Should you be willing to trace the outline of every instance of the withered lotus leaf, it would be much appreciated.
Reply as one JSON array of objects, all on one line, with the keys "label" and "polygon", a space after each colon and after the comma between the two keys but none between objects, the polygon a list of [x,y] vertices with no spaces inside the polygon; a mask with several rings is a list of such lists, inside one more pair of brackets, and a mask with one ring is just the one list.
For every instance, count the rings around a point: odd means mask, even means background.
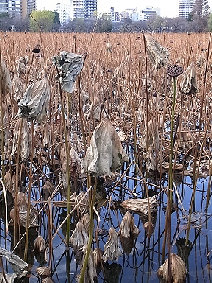
[{"label": "withered lotus leaf", "polygon": [[134,223],[134,219],[129,211],[127,211],[123,218],[121,223],[120,226],[120,235],[123,237],[128,238],[132,236],[133,235],[137,235],[139,234],[139,230],[135,224]]},{"label": "withered lotus leaf", "polygon": [[99,176],[110,176],[116,169],[120,168],[123,162],[128,160],[128,156],[123,148],[119,138],[118,134],[113,126],[109,120],[105,119],[98,125],[94,131],[93,135],[91,139],[90,145],[86,153],[83,164],[83,171]]},{"label": "withered lotus leaf", "polygon": [[103,260],[106,262],[108,260],[117,260],[121,253],[120,251],[118,239],[118,234],[115,230],[115,229],[111,227],[109,230],[109,236],[108,240],[105,245],[104,248]]},{"label": "withered lotus leaf", "polygon": [[[181,283],[185,282],[187,272],[185,264],[183,260],[179,256],[175,254],[171,254],[171,270],[172,282],[175,283]],[[168,282],[168,259],[167,259],[164,264],[160,266],[157,273],[159,278],[166,282]]]},{"label": "withered lotus leaf", "polygon": [[59,78],[61,83],[62,89],[70,93],[72,93],[74,89],[74,84],[77,78],[83,67],[84,61],[84,56],[73,53],[71,53],[64,51],[63,51],[57,56],[53,57],[53,62],[57,68],[59,72]]},{"label": "withered lotus leaf", "polygon": [[29,120],[37,120],[39,123],[46,116],[48,107],[49,106],[50,92],[50,87],[48,81],[46,77],[43,78],[43,79],[29,85],[23,97],[18,104],[19,110],[19,116],[26,118]]},{"label": "withered lotus leaf", "polygon": [[149,197],[149,201],[148,198],[142,199],[130,199],[126,200],[121,203],[121,206],[132,211],[139,212],[144,214],[148,214],[148,205],[150,205],[150,208],[151,212],[157,210],[157,204],[158,204],[157,200],[157,196],[152,196],[154,197]]}]

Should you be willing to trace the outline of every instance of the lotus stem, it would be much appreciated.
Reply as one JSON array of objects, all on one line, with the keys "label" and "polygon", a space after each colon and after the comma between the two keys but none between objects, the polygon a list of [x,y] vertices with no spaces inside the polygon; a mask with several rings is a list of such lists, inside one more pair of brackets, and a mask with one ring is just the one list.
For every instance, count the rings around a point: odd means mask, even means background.
[{"label": "lotus stem", "polygon": [[[97,179],[95,176],[95,182],[94,187],[91,191],[90,196],[90,208],[89,206],[90,213],[90,217],[89,234],[89,238],[86,252],[82,268],[81,270],[79,283],[84,283],[84,279],[86,270],[88,263],[89,256],[91,251],[91,247],[93,238],[94,222],[94,218],[93,214],[94,212],[93,208],[95,201],[96,190],[97,184]],[[90,176],[88,176],[88,185],[90,185]]]},{"label": "lotus stem", "polygon": [[18,222],[19,224],[18,204],[18,200],[17,198],[18,194],[18,190],[19,172],[20,152],[21,142],[21,141],[23,125],[23,118],[21,118],[19,132],[17,147],[17,151],[16,168],[16,173],[15,190],[14,207],[14,246],[16,246],[16,245],[19,240],[19,227]]},{"label": "lotus stem", "polygon": [[27,261],[28,248],[29,242],[29,236],[30,218],[30,214],[31,202],[31,198],[32,180],[33,176],[32,175],[33,158],[34,156],[34,122],[32,119],[31,124],[31,154],[30,171],[29,178],[28,195],[28,202],[27,211],[26,228],[26,239],[24,255],[24,260]]}]

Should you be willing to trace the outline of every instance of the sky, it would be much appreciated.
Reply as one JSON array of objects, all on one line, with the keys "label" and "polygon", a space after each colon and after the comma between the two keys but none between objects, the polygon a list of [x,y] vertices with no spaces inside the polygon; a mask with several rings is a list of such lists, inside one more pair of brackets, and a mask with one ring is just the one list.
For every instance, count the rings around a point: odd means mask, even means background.
[{"label": "sky", "polygon": [[[110,7],[114,7],[116,11],[121,12],[126,9],[129,8],[138,8],[139,10],[143,8],[150,7],[160,8],[160,16],[165,17],[177,17],[178,15],[178,6],[179,0],[97,0],[98,2],[98,12],[100,13],[105,12],[109,12],[110,8]],[[37,0],[37,8],[39,9],[43,9],[54,10],[56,6],[56,3],[64,1],[66,2],[69,0]],[[209,5],[212,9],[212,0],[208,0]]]}]

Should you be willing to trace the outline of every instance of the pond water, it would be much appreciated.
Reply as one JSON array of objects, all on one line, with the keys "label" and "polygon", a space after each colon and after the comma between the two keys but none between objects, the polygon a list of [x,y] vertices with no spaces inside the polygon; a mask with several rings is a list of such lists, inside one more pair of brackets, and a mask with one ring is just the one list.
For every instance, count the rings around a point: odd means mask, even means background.
[{"label": "pond water", "polygon": [[[174,184],[175,191],[173,195],[174,209],[172,215],[172,252],[178,254],[185,260],[188,272],[187,277],[187,282],[211,282],[212,278],[212,264],[210,266],[212,245],[212,209],[210,203],[206,214],[206,200],[209,178],[198,179],[195,199],[195,203],[192,216],[189,246],[185,247],[187,219],[193,187],[193,181],[191,177],[184,177],[176,174]],[[99,271],[97,280],[100,282],[114,283],[119,282],[159,282],[157,275],[157,271],[162,263],[162,248],[164,236],[165,220],[165,213],[167,202],[167,196],[165,192],[159,193],[158,182],[149,178],[148,177],[147,182],[149,190],[149,196],[158,195],[158,205],[157,212],[152,215],[152,220],[154,224],[154,230],[150,238],[148,238],[144,228],[141,215],[132,212],[136,226],[139,228],[140,232],[137,238],[128,242],[122,247],[120,242],[120,247],[122,253],[117,261],[104,263],[103,269]],[[116,180],[116,184],[112,183],[108,185],[99,186],[97,190],[97,202],[98,214],[100,221],[98,224],[98,245],[100,249],[104,251],[104,246],[108,238],[108,232],[110,227],[114,227],[116,231],[119,231],[119,226],[126,211],[119,205],[122,201],[136,196],[140,198],[145,198],[145,191],[141,177],[134,173],[134,165],[131,165],[127,174],[123,174],[121,180]],[[77,277],[80,271],[80,265],[79,263],[80,253],[76,255],[72,248],[67,250],[64,243],[66,228],[65,224],[53,241],[52,274],[52,280],[55,282],[77,282]],[[33,249],[33,243],[38,231],[48,243],[48,219],[46,211],[44,209],[40,218],[41,224],[38,230],[34,229],[30,229],[30,248],[29,255],[30,273],[27,277],[15,282],[41,282],[36,272],[36,268],[42,264],[43,258],[38,259],[34,256]],[[13,229],[11,225],[8,236],[6,238],[4,233],[5,225],[4,216],[2,212],[4,209],[3,202],[1,202],[0,235],[0,246],[9,250],[13,249],[11,244],[13,241]],[[57,228],[66,216],[66,208],[53,206],[53,214],[54,226]],[[71,219],[71,228],[73,232],[78,219],[77,213],[74,213]],[[32,196],[33,200],[39,199],[38,189],[34,186]],[[8,274],[12,272],[11,266],[4,261],[4,267]],[[15,251],[23,258],[24,244]],[[167,187],[167,179],[165,175],[161,181],[161,188]],[[62,196],[59,192],[54,198],[54,201],[63,200]],[[95,241],[93,248],[97,246]],[[110,204],[109,199],[113,200]]]}]

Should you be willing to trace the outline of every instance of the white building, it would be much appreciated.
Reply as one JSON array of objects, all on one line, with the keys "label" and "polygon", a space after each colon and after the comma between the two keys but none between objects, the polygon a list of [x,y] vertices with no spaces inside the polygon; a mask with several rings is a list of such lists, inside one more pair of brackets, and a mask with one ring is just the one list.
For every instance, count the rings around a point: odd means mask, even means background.
[{"label": "white building", "polygon": [[96,18],[97,16],[97,0],[72,0],[73,18],[85,18],[83,19]]},{"label": "white building", "polygon": [[195,2],[195,0],[179,0],[179,17],[188,18],[190,13],[192,12]]},{"label": "white building", "polygon": [[140,19],[140,14],[137,9],[138,8],[132,9],[134,8],[131,8],[127,9],[122,12],[121,13],[121,17],[122,19],[126,18],[130,18],[133,21],[139,21]]},{"label": "white building", "polygon": [[59,19],[62,26],[63,25],[67,23],[71,20],[73,19],[73,10],[71,4],[63,2],[61,2],[56,4],[56,11],[59,15]]},{"label": "white building", "polygon": [[152,7],[148,7],[144,9],[141,12],[141,19],[145,21],[150,19],[150,18],[155,16],[160,15],[160,10],[161,9]]}]

